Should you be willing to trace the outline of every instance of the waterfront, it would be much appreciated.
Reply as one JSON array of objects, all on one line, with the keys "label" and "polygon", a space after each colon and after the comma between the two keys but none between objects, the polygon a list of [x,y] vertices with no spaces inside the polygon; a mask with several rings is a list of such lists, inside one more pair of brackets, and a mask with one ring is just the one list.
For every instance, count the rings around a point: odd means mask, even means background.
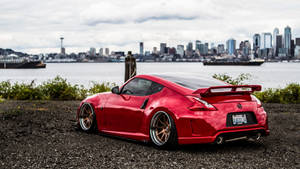
[{"label": "waterfront", "polygon": [[[242,73],[249,73],[252,75],[251,79],[246,83],[253,84],[259,84],[263,85],[263,88],[272,88],[283,87],[289,83],[296,82],[300,83],[300,63],[265,63],[261,66],[205,66],[201,63],[146,63],[138,62],[137,65],[138,74],[172,73],[210,77],[214,74],[225,73],[231,76],[235,77]],[[114,82],[118,84],[122,84],[124,79],[124,63],[48,63],[46,69],[0,69],[0,81],[10,80],[12,82],[23,82],[30,83],[33,79],[38,83],[51,79],[58,75],[67,79],[70,83],[82,85],[89,87],[92,81],[101,82]]]}]

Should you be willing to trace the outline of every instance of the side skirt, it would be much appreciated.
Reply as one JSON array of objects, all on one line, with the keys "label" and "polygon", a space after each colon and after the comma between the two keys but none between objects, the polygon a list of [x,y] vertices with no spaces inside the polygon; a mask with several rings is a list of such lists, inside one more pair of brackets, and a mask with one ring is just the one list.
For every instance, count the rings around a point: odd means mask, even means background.
[{"label": "side skirt", "polygon": [[149,136],[142,133],[138,133],[124,132],[114,131],[106,130],[102,130],[99,132],[104,132],[102,133],[110,135],[124,138],[129,139],[145,142],[149,142]]}]

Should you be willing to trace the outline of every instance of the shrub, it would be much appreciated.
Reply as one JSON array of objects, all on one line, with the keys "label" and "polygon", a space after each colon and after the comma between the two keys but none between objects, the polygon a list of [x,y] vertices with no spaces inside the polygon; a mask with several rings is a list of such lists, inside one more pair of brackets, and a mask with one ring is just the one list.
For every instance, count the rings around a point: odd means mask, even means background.
[{"label": "shrub", "polygon": [[[290,83],[292,84],[288,84],[285,88],[281,89],[274,89],[270,88],[260,92],[255,92],[254,95],[261,101],[265,103],[281,103],[285,104],[292,103],[300,103],[300,85],[297,83]],[[236,78],[235,79],[226,74],[214,74],[213,77],[214,78],[218,79],[233,85],[243,85],[245,80],[249,80],[252,76],[249,74],[241,74]]]},{"label": "shrub", "polygon": [[0,94],[0,103],[4,102],[4,100]]},{"label": "shrub", "polygon": [[53,79],[43,83],[41,86],[41,88],[47,99],[52,100],[74,100],[81,99],[80,97],[81,93],[79,92],[80,90],[81,89],[77,86],[79,85],[72,85],[65,79],[59,76],[58,76]]},{"label": "shrub", "polygon": [[34,81],[31,82],[31,84],[19,83],[12,84],[8,81],[0,82],[0,98],[19,100],[80,100],[85,99],[87,95],[91,95],[97,93],[103,92],[110,91],[114,83],[110,84],[111,83],[100,83],[92,82],[93,86],[89,89],[87,89],[82,86],[74,85],[70,84],[67,80],[59,76],[58,76],[53,79],[49,80],[45,82],[40,85],[36,85]]},{"label": "shrub", "polygon": [[290,103],[300,103],[300,85],[297,83],[290,83],[292,84],[288,84],[285,88],[281,89],[268,89],[264,91],[255,93],[256,97],[262,101],[262,102],[269,103],[281,103],[285,104]]},{"label": "shrub", "polygon": [[115,83],[111,83],[107,82],[108,83],[102,83],[92,82],[93,85],[92,86],[88,91],[90,95],[91,93],[91,95],[94,94],[104,92],[110,91],[112,87],[116,86]]},{"label": "shrub", "polygon": [[214,74],[213,77],[214,78],[225,82],[233,85],[243,85],[245,80],[249,80],[251,78],[251,74],[245,73],[240,74],[237,78],[233,78],[230,76],[226,74]]}]

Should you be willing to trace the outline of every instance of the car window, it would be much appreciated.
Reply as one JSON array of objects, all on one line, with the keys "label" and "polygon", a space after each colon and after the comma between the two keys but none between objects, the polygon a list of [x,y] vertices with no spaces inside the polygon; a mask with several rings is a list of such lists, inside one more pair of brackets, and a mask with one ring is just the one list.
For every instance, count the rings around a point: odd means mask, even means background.
[{"label": "car window", "polygon": [[138,78],[136,78],[132,80],[124,86],[121,93],[124,94],[140,96],[144,96],[153,94],[158,92],[162,90],[163,86],[157,83],[153,82],[149,80]]},{"label": "car window", "polygon": [[184,77],[178,76],[160,75],[155,75],[162,78],[163,78],[167,80],[175,83],[184,87],[194,90],[201,88],[207,88],[213,86],[222,86],[227,85],[227,84],[219,80],[211,78],[207,78],[193,77]]},{"label": "car window", "polygon": [[164,86],[161,85],[155,82],[152,82],[152,84],[149,91],[148,90],[148,95],[150,95],[158,92],[162,90]]}]

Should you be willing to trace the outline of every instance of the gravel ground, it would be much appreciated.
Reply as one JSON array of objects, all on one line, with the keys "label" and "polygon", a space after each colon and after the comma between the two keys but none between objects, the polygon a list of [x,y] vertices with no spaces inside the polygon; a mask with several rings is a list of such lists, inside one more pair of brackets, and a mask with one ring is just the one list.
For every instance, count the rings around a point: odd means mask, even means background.
[{"label": "gravel ground", "polygon": [[160,150],[148,144],[121,139],[112,137],[104,136],[98,133],[88,134],[77,130],[75,125],[75,112],[79,102],[75,101],[7,101],[0,104],[0,168],[300,168],[299,156],[300,126],[300,105],[265,104],[264,106],[269,115],[269,122],[271,135],[258,142],[243,141],[227,143],[219,146],[209,144],[180,146],[173,150]]}]

